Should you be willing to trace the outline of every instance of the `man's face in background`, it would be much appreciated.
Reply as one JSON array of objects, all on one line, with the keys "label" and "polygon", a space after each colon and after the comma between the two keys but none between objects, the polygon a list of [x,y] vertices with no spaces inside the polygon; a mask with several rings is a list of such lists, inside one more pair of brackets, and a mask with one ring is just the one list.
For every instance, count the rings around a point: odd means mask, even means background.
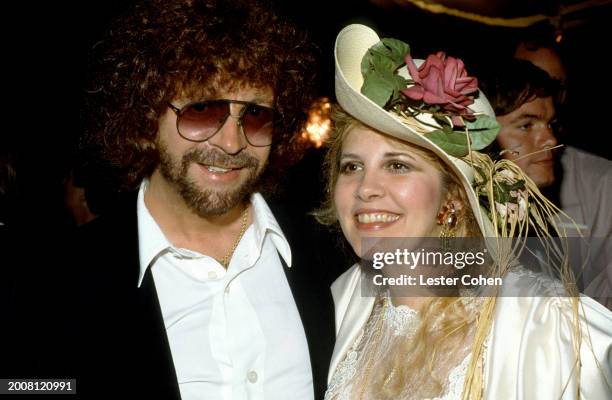
[{"label": "man's face in background", "polygon": [[[528,61],[548,73],[549,76],[559,82],[558,92],[556,98],[556,104],[552,101],[539,101],[542,99],[537,99],[536,104],[529,105],[525,104],[518,110],[505,116],[502,116],[502,120],[509,122],[509,116],[515,113],[521,109],[531,109],[534,111],[539,111],[544,118],[535,118],[540,120],[541,125],[548,120],[547,114],[551,114],[543,110],[552,108],[552,115],[555,116],[555,108],[554,104],[561,105],[566,101],[566,88],[567,73],[560,56],[554,49],[546,47],[542,47],[534,49],[529,48],[523,43],[518,45],[514,55],[515,58]],[[546,161],[537,162],[538,158],[534,156],[516,161],[534,181],[540,187],[546,187],[554,183],[555,178],[552,163],[549,168]],[[529,147],[535,151],[545,143],[553,143],[551,146],[557,145],[557,140],[551,135],[560,133],[549,130],[550,134],[544,133],[543,127],[539,134],[535,132],[531,134],[529,139],[525,138],[524,142],[532,142]],[[502,135],[501,142],[505,139],[510,140],[510,136],[507,129],[504,138]],[[540,156],[551,152],[539,153]],[[551,157],[555,157],[555,153],[551,153]],[[549,125],[552,119],[547,122]],[[541,145],[537,145],[538,140]]]},{"label": "man's face in background", "polygon": [[514,161],[534,182],[540,188],[547,187],[555,182],[553,153],[550,149],[556,145],[557,141],[553,133],[552,127],[555,117],[555,112],[552,97],[541,98],[539,97],[524,104],[513,112],[496,117],[502,128],[497,137],[497,142],[504,151],[503,157]]}]

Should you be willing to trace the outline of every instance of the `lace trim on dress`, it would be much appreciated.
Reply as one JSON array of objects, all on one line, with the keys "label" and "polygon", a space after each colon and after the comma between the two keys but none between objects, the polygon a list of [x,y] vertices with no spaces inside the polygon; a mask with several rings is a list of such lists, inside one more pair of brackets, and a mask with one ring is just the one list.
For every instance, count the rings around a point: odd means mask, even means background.
[{"label": "lace trim on dress", "polygon": [[437,397],[432,400],[460,400],[462,395],[464,383],[467,372],[468,367],[471,359],[471,354],[468,354],[463,361],[452,370],[449,375],[448,379],[448,383],[446,393],[441,397]]},{"label": "lace trim on dress", "polygon": [[392,329],[392,331],[395,336],[399,335],[403,335],[407,337],[411,337],[415,334],[418,323],[418,312],[404,305],[396,306],[392,306],[387,307],[386,314],[386,319]]},{"label": "lace trim on dress", "polygon": [[[418,312],[406,306],[393,306],[389,299],[376,301],[370,316],[361,333],[338,366],[332,378],[325,396],[325,400],[376,400],[376,391],[364,390],[370,380],[369,372],[374,371],[378,368],[377,362],[383,359],[393,352],[402,341],[413,339],[420,322],[420,317]],[[457,360],[455,366],[449,365],[443,395],[433,400],[448,400],[461,399],[465,379],[471,358],[470,344],[466,343],[467,347],[458,353],[466,355]],[[467,297],[463,300],[466,307],[471,311],[476,312],[481,304],[481,299]],[[400,394],[397,400],[419,398],[418,394],[408,389]],[[452,357],[447,360],[453,362]],[[373,363],[375,369],[371,369]],[[392,370],[389,375],[393,374]]]},{"label": "lace trim on dress", "polygon": [[375,326],[377,322],[378,318],[373,318],[374,315],[380,312],[381,304],[379,301],[375,306],[371,315],[361,333],[356,339],[352,347],[350,348],[345,357],[338,365],[330,382],[324,399],[343,400],[349,400],[349,395],[353,386],[351,382],[357,371],[357,365],[365,343],[369,343],[375,330]]}]

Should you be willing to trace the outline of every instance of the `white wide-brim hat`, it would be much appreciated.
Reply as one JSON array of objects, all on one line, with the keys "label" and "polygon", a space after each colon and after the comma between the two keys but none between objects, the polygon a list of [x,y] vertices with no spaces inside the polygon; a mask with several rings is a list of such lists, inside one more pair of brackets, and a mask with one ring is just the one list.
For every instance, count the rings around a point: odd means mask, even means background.
[{"label": "white wide-brim hat", "polygon": [[[409,143],[433,151],[457,175],[464,188],[474,215],[484,237],[496,237],[497,233],[492,222],[480,205],[472,185],[474,178],[474,169],[464,161],[451,156],[426,137],[419,133],[401,120],[394,114],[385,110],[360,92],[364,81],[361,71],[362,60],[368,49],[380,41],[379,36],[369,27],[357,23],[346,27],[338,34],[335,44],[335,89],[337,101],[344,110],[352,116],[366,125],[378,131]],[[470,108],[475,113],[481,113],[496,118],[492,108],[481,91]],[[411,79],[407,68],[402,67],[398,73],[405,78]],[[435,128],[422,125],[422,129],[433,131]],[[420,65],[424,60],[415,60],[415,64]],[[435,124],[434,120],[428,122]]]}]

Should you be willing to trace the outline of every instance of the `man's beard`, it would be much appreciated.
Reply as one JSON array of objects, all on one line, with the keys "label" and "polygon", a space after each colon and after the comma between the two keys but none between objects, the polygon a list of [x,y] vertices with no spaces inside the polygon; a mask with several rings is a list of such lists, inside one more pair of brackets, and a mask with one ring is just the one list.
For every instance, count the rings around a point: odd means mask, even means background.
[{"label": "man's beard", "polygon": [[[193,148],[182,156],[180,166],[175,162],[165,146],[159,143],[160,171],[163,177],[174,186],[190,209],[199,216],[203,218],[222,215],[234,208],[248,196],[255,191],[266,165],[260,168],[258,159],[245,153],[241,153],[235,156],[231,156],[218,151]],[[246,169],[249,173],[244,181],[238,187],[218,192],[214,187],[203,189],[199,187],[197,183],[188,177],[188,168],[193,163],[197,163],[216,166],[225,168],[229,167]]]}]

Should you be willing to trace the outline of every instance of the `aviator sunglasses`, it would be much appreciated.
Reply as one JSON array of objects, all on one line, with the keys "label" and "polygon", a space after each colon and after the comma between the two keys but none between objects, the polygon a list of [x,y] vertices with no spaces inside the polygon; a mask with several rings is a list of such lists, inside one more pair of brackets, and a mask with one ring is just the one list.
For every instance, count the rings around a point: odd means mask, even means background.
[{"label": "aviator sunglasses", "polygon": [[[187,140],[195,142],[203,142],[214,136],[223,126],[229,116],[236,118],[247,141],[250,145],[257,147],[266,147],[272,144],[275,109],[250,102],[224,99],[209,100],[193,102],[179,108],[170,103],[167,104],[177,115],[177,129],[180,136]],[[231,114],[231,104],[238,104],[243,106],[237,116]]]}]

